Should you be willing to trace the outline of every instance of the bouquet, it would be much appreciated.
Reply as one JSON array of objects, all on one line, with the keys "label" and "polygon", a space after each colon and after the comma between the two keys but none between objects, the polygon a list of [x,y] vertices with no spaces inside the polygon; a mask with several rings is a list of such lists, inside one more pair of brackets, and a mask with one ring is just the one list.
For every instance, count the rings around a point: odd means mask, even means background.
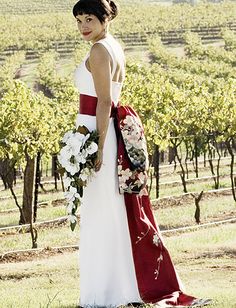
[{"label": "bouquet", "polygon": [[70,131],[66,132],[62,140],[62,146],[58,156],[58,160],[60,164],[60,169],[57,171],[63,176],[63,180],[65,191],[65,197],[68,202],[67,206],[68,218],[70,222],[70,226],[72,231],[74,230],[77,222],[76,211],[78,207],[81,203],[81,199],[83,196],[83,190],[86,186],[89,179],[95,174],[94,165],[97,156],[98,144],[98,135],[97,131],[90,132],[87,127],[83,126],[79,126],[78,128]]}]

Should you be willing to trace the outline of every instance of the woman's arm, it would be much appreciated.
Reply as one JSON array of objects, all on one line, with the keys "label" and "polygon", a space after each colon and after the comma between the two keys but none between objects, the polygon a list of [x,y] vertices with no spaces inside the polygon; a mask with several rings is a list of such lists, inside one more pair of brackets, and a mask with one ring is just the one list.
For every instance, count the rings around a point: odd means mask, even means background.
[{"label": "woman's arm", "polygon": [[95,170],[99,171],[101,167],[103,159],[103,149],[108,128],[110,116],[112,100],[111,95],[111,60],[109,55],[105,47],[101,44],[94,44],[91,49],[89,60],[89,64],[91,72],[93,77],[95,88],[97,95],[98,99],[96,113],[97,129],[99,134],[98,155],[97,160],[95,164]]}]

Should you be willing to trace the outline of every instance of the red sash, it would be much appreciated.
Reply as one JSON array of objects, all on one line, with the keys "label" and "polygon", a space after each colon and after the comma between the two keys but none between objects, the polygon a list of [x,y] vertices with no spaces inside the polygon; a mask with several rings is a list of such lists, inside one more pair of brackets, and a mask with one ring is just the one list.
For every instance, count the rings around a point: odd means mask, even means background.
[{"label": "red sash", "polygon": [[[174,306],[190,306],[196,300],[194,297],[186,295],[182,292],[175,270],[168,252],[164,245],[158,228],[154,218],[149,197],[145,188],[140,194],[134,194],[124,193],[124,197],[128,220],[129,229],[136,275],[140,296],[144,303],[157,303],[166,304]],[[85,95],[80,95],[80,113],[96,116],[96,112],[97,98]],[[118,152],[125,152],[124,145],[119,139],[119,135],[117,135]],[[130,164],[129,160],[126,157],[126,164]]]},{"label": "red sash", "polygon": [[[80,105],[79,112],[80,114],[84,114],[94,116],[96,116],[97,98],[97,97],[86,95],[84,94],[80,94]],[[113,102],[112,105],[110,117],[114,117],[114,115],[113,113],[115,108]]]}]

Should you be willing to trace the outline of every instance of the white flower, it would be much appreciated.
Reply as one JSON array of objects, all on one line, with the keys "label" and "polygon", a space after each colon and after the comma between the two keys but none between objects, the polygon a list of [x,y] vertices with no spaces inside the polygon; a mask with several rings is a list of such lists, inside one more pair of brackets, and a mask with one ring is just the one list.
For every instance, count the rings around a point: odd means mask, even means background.
[{"label": "white flower", "polygon": [[60,152],[58,156],[58,159],[61,165],[61,161],[62,161],[70,159],[73,154],[72,148],[67,145],[63,147]]},{"label": "white flower", "polygon": [[71,186],[70,185],[69,191],[65,192],[64,195],[66,199],[68,199],[69,202],[73,202],[76,198],[80,198],[80,196],[77,192],[77,189],[75,187]]},{"label": "white flower", "polygon": [[80,176],[79,176],[82,181],[87,181],[88,178],[91,174],[91,172],[89,168],[84,168],[81,172]]},{"label": "white flower", "polygon": [[132,174],[132,173],[128,167],[127,169],[123,170],[121,170],[121,176],[128,179]]},{"label": "white flower", "polygon": [[79,153],[75,156],[75,160],[77,164],[85,164],[86,162],[87,154],[85,150],[83,150],[83,151]]},{"label": "white flower", "polygon": [[67,142],[67,146],[70,147],[71,151],[72,151],[73,155],[77,155],[80,151],[82,144],[83,138],[82,140],[81,136],[85,136],[79,133],[76,133],[74,134],[69,138],[68,138]]},{"label": "white flower", "polygon": [[66,168],[67,173],[68,172],[73,176],[78,172],[80,171],[80,166],[79,164],[75,164],[69,163],[71,164],[66,165],[65,170]]},{"label": "white flower", "polygon": [[84,158],[88,158],[87,157],[89,153],[88,154],[87,149],[83,149],[82,152],[81,152]]},{"label": "white flower", "polygon": [[65,189],[68,189],[71,184],[72,181],[73,183],[73,179],[69,177],[65,176],[67,177],[63,177],[63,181]]},{"label": "white flower", "polygon": [[75,207],[74,203],[73,202],[69,202],[67,206],[67,213],[70,214],[72,213],[72,211]]},{"label": "white flower", "polygon": [[94,142],[93,142],[86,148],[86,152],[90,155],[95,154],[93,153],[97,152],[98,148],[98,145]]},{"label": "white flower", "polygon": [[67,140],[73,135],[73,131],[71,130],[67,132],[66,132],[62,140],[63,143],[67,143]]},{"label": "white flower", "polygon": [[74,133],[74,134],[76,138],[77,139],[84,143],[90,136],[90,134],[85,135],[78,132]]},{"label": "white flower", "polygon": [[130,135],[130,132],[127,130],[123,130],[122,133],[124,139],[128,139]]},{"label": "white flower", "polygon": [[131,116],[126,116],[126,117],[123,121],[123,123],[129,125],[127,126],[132,126],[133,124],[133,117]]},{"label": "white flower", "polygon": [[71,163],[70,158],[65,158],[64,156],[64,158],[60,156],[60,160],[59,161],[62,167],[64,167],[68,173],[69,172],[73,177],[74,174],[80,170],[79,165],[78,166],[75,164]]},{"label": "white flower", "polygon": [[136,126],[133,126],[132,129],[132,134],[140,135],[141,134],[140,130],[141,129]]},{"label": "white flower", "polygon": [[79,172],[80,168],[80,163],[75,160],[73,164],[70,160],[70,158],[68,159],[65,158],[60,160],[60,163],[72,177],[76,174],[75,173]]},{"label": "white flower", "polygon": [[132,172],[128,168],[124,170],[123,171],[122,166],[118,165],[118,170],[119,182],[121,186],[127,186],[126,183],[127,179],[128,181],[129,179],[132,175]]},{"label": "white flower", "polygon": [[90,133],[88,133],[85,137],[84,135],[83,142],[83,146],[89,138],[90,137]]},{"label": "white flower", "polygon": [[70,223],[74,223],[77,222],[77,217],[74,215],[68,215],[68,221],[69,219]]}]

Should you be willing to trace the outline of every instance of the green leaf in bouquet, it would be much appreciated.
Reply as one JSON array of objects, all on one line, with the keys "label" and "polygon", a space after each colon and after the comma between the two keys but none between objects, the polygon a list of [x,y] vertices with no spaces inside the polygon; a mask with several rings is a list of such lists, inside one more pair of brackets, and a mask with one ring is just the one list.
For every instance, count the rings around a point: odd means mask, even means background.
[{"label": "green leaf in bouquet", "polygon": [[56,172],[62,176],[64,175],[66,170],[64,169],[66,168],[61,167],[59,168],[57,168]]},{"label": "green leaf in bouquet", "polygon": [[71,230],[74,231],[77,223],[76,221],[72,223],[70,223]]},{"label": "green leaf in bouquet", "polygon": [[72,209],[72,215],[75,215],[76,212],[79,204],[80,204],[80,200],[79,199],[75,199],[74,203],[75,207]]},{"label": "green leaf in bouquet", "polygon": [[79,187],[78,188],[78,192],[82,199],[83,195],[83,187],[81,186]]},{"label": "green leaf in bouquet", "polygon": [[78,190],[80,186],[81,187],[84,186],[85,187],[87,183],[85,182],[87,181],[83,181],[79,178],[75,178],[76,189],[77,188]]}]

